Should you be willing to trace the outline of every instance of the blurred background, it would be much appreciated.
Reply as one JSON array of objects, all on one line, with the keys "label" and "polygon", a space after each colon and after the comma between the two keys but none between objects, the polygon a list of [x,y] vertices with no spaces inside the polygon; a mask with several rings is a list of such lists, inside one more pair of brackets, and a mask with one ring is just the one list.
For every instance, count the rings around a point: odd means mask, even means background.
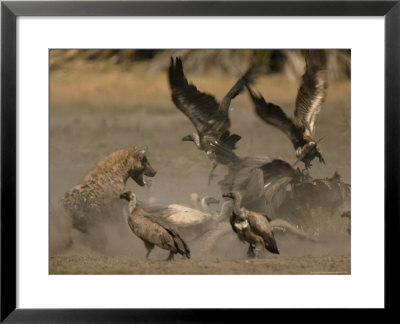
[{"label": "blurred background", "polygon": [[[217,182],[228,172],[224,166],[218,166],[212,183],[209,187],[207,182],[211,164],[202,151],[197,150],[192,142],[182,142],[181,138],[195,130],[188,118],[175,107],[172,101],[166,72],[172,55],[182,57],[185,75],[200,91],[212,94],[219,101],[251,64],[256,65],[262,73],[253,86],[266,100],[281,106],[289,116],[293,116],[296,97],[305,65],[303,50],[136,50],[99,49],[82,50],[70,49],[65,50],[50,50],[50,243],[50,255],[54,257],[62,255],[74,255],[80,251],[66,251],[63,247],[67,238],[64,219],[59,207],[59,200],[71,187],[81,182],[86,173],[111,152],[128,146],[149,147],[148,157],[152,165],[158,172],[150,187],[140,187],[130,179],[127,184],[128,189],[134,191],[140,200],[163,204],[176,203],[190,205],[189,193],[208,194],[222,198]],[[318,144],[326,161],[326,167],[314,160],[311,175],[317,178],[331,177],[335,171],[339,171],[345,182],[350,183],[351,149],[351,106],[351,54],[349,50],[327,50],[329,75],[328,94],[317,122],[316,139],[325,138]],[[266,124],[256,116],[247,93],[243,92],[231,104],[231,131],[242,136],[236,152],[239,156],[264,155],[294,163],[296,159],[293,147],[287,136],[277,129]],[[311,248],[296,241],[296,249],[286,240],[278,243],[280,250],[289,255],[350,255],[350,238],[346,238],[336,243]],[[142,260],[145,252],[142,242],[133,236],[128,227],[126,233],[118,233],[118,239],[110,241],[107,252],[111,256],[123,255]],[[213,256],[228,258],[244,254],[247,248],[235,238]],[[151,255],[155,259],[165,251],[155,251]],[[232,245],[236,250],[235,254],[230,252]]]},{"label": "blurred background", "polygon": [[[185,72],[201,75],[206,73],[231,75],[236,76],[240,71],[244,70],[251,64],[261,67],[266,74],[283,73],[291,80],[296,82],[303,72],[304,64],[304,58],[301,50],[217,50],[164,50],[106,49],[97,49],[85,50],[72,49],[68,50],[50,50],[50,69],[53,71],[60,68],[64,68],[70,63],[80,62],[84,64],[91,64],[101,70],[105,70],[119,66],[122,70],[129,70],[134,65],[140,64],[146,66],[148,72],[166,71],[171,56],[180,56],[185,62]],[[351,57],[350,50],[327,50],[329,75],[331,80],[350,79]]]}]

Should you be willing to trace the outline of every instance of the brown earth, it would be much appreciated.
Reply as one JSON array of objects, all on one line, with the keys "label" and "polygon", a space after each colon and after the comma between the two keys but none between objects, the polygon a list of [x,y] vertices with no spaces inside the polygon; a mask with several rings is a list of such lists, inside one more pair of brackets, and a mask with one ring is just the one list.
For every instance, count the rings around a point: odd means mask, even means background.
[{"label": "brown earth", "polygon": [[277,274],[350,274],[350,256],[292,257],[279,257],[264,259],[259,259],[245,260],[241,259],[229,260],[177,260],[170,262],[149,260],[151,261],[133,261],[130,257],[118,256],[92,255],[76,255],[70,256],[60,255],[50,256],[50,273],[55,274],[164,274]]},{"label": "brown earth", "polygon": [[[68,238],[68,221],[59,205],[59,200],[69,188],[81,182],[86,172],[109,153],[118,149],[132,145],[149,148],[149,161],[158,172],[150,189],[140,187],[130,179],[126,187],[136,193],[139,199],[146,201],[151,200],[161,204],[178,203],[189,205],[189,194],[193,192],[221,197],[217,183],[227,171],[223,165],[216,169],[216,177],[211,185],[207,186],[207,179],[212,163],[190,143],[180,141],[182,137],[194,131],[192,124],[171,102],[166,73],[147,72],[145,64],[132,66],[128,69],[94,65],[75,61],[50,73],[50,274],[70,273],[77,274],[83,273],[182,274],[261,274],[322,273],[329,272],[350,273],[350,238],[346,232],[346,222],[337,215],[326,216],[324,212],[316,211],[320,227],[315,229],[320,239],[317,243],[303,241],[285,234],[277,237],[280,256],[266,254],[257,260],[245,260],[247,247],[232,234],[223,239],[213,251],[206,252],[194,242],[189,242],[192,252],[192,260],[181,260],[180,256],[170,263],[163,262],[168,253],[156,248],[152,253],[149,261],[144,261],[145,250],[142,242],[132,234],[127,227],[107,228],[108,240],[106,251],[102,254],[95,253],[80,241],[70,248],[64,248]],[[317,139],[325,137],[319,144],[327,163],[325,167],[315,161],[311,173],[313,177],[329,177],[338,169],[346,182],[350,182],[350,81],[330,82],[327,100],[319,117],[316,132]],[[274,128],[263,123],[254,113],[247,94],[243,93],[233,101],[231,113],[232,130],[242,136],[237,152],[238,156],[255,155],[267,155],[293,163],[295,159],[293,147],[286,136]],[[268,100],[282,106],[288,114],[292,114],[298,85],[290,82],[281,74],[259,77],[255,86]],[[208,74],[201,76],[187,76],[200,90],[214,94],[219,101],[236,80],[229,76]]]}]

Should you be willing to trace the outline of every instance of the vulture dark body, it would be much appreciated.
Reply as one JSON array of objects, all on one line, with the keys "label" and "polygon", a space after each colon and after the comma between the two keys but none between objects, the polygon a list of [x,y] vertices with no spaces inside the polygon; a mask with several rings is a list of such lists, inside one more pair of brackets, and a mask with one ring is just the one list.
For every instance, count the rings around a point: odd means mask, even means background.
[{"label": "vulture dark body", "polygon": [[309,210],[315,208],[328,208],[332,212],[345,203],[350,201],[351,192],[349,184],[344,183],[339,174],[335,173],[333,177],[322,179],[315,179],[310,176],[306,170],[302,171],[294,168],[288,163],[282,160],[276,159],[271,161],[268,157],[263,158],[247,158],[243,159],[238,163],[229,166],[228,174],[219,183],[222,192],[233,191],[238,191],[242,197],[242,205],[246,208],[250,210],[270,215],[272,219],[281,218],[285,218],[284,214],[291,214],[290,221],[297,214],[299,210]]},{"label": "vulture dark body", "polygon": [[344,183],[340,175],[336,172],[331,178],[319,179],[308,179],[298,182],[295,181],[292,186],[292,196],[289,198],[297,204],[301,201],[301,205],[304,209],[323,208],[328,208],[333,213],[336,208],[350,201],[351,189],[349,184]]},{"label": "vulture dark body", "polygon": [[329,210],[332,215],[335,211],[339,211],[345,205],[350,203],[351,195],[351,189],[349,184],[345,183],[336,171],[332,178],[318,179],[314,179],[306,173],[298,172],[292,177],[283,177],[272,183],[270,187],[266,188],[265,193],[265,200],[267,204],[267,213],[274,217],[284,218],[288,218],[292,221],[301,223],[301,216],[304,212],[308,215],[312,209],[324,208]]},{"label": "vulture dark body", "polygon": [[251,80],[251,70],[244,74],[227,93],[219,104],[213,96],[199,91],[194,85],[189,83],[184,74],[182,62],[180,58],[171,58],[171,62],[168,73],[170,86],[172,94],[172,100],[177,108],[185,114],[193,124],[197,132],[183,137],[182,140],[187,141],[193,141],[198,149],[205,151],[208,157],[214,162],[213,171],[218,163],[226,165],[238,159],[233,151],[236,147],[236,143],[242,138],[239,135],[230,133],[229,107],[232,99],[236,97]]},{"label": "vulture dark body", "polygon": [[[237,191],[241,194],[243,206],[253,211],[264,212],[267,210],[267,206],[272,198],[276,200],[280,189],[284,188],[283,183],[292,181],[296,174],[296,170],[292,168],[289,164],[284,161],[276,159],[272,160],[268,157],[247,157],[240,160],[240,162],[230,165],[226,176],[219,182],[220,188],[222,192],[233,191]],[[275,193],[266,199],[265,194],[267,191]]]}]

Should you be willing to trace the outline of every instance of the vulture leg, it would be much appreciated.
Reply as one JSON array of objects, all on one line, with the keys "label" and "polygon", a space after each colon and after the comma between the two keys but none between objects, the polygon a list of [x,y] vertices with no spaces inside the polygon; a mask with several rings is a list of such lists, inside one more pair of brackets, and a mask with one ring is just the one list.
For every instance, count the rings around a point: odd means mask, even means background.
[{"label": "vulture leg", "polygon": [[144,245],[145,245],[147,251],[146,255],[146,259],[148,259],[150,254],[154,247],[154,244],[144,241]]},{"label": "vulture leg", "polygon": [[325,165],[326,164],[324,159],[322,155],[318,149],[317,154],[317,156],[319,160],[319,162],[324,164]]},{"label": "vulture leg", "polygon": [[255,245],[251,244],[250,243],[249,248],[247,254],[249,258],[254,258],[256,257],[255,250]]},{"label": "vulture leg", "polygon": [[213,162],[213,165],[209,175],[208,181],[208,185],[210,185],[214,175],[214,172],[218,164],[215,162]]},{"label": "vulture leg", "polygon": [[171,251],[167,259],[166,260],[166,261],[170,261],[174,259],[174,253],[172,252]]}]

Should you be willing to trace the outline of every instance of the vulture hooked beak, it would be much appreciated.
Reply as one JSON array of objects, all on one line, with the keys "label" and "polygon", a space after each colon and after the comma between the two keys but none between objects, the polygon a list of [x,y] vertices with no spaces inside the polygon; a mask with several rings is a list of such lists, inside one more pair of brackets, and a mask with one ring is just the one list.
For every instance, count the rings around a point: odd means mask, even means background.
[{"label": "vulture hooked beak", "polygon": [[232,192],[227,192],[223,193],[222,197],[225,198],[235,199],[234,198],[234,196]]},{"label": "vulture hooked beak", "polygon": [[190,133],[190,135],[187,135],[182,138],[182,141],[194,141],[193,137]]},{"label": "vulture hooked beak", "polygon": [[120,195],[120,199],[124,199],[128,201],[130,201],[131,197],[131,193],[130,192],[126,192]]}]

